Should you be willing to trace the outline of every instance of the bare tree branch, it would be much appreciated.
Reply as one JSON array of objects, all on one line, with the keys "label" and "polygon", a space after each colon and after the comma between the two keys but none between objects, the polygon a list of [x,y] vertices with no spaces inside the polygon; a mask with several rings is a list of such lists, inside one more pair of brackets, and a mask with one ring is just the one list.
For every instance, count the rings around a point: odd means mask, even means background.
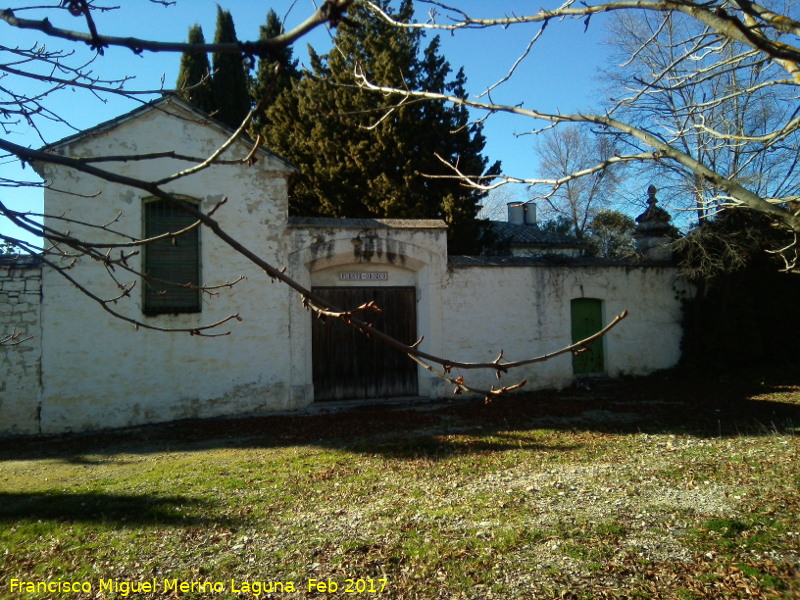
[{"label": "bare tree branch", "polygon": [[[69,157],[25,148],[4,140],[0,140],[0,149],[16,154],[26,161],[58,164],[112,182],[143,190],[182,209],[213,232],[216,237],[263,270],[271,278],[282,282],[298,293],[303,299],[304,305],[322,315],[335,316],[367,335],[404,353],[415,360],[439,365],[446,380],[464,391],[480,393],[490,398],[519,388],[522,383],[497,389],[479,390],[471,387],[462,380],[454,379],[448,375],[452,369],[490,369],[498,373],[504,373],[511,369],[544,361],[556,356],[579,349],[617,325],[627,314],[621,314],[596,335],[571,345],[556,352],[534,358],[511,362],[496,361],[488,363],[477,363],[456,361],[421,351],[417,345],[404,344],[355,317],[355,312],[337,309],[288,276],[283,269],[276,268],[229,233],[210,215],[187,203],[162,189],[158,183],[145,181],[117,174]],[[147,324],[122,314],[112,308],[115,299],[107,300],[100,298],[51,261],[44,261],[110,314],[136,326],[160,330],[164,329]],[[239,319],[238,315],[232,315],[220,321],[203,327],[169,330],[186,332],[196,335],[212,335],[208,331],[234,319]],[[130,287],[120,286],[120,297],[130,294]]]},{"label": "bare tree branch", "polygon": [[23,337],[23,333],[19,332],[14,328],[11,333],[5,334],[0,334],[0,346],[14,346],[19,345],[34,338],[32,336]]},{"label": "bare tree branch", "polygon": [[[666,13],[677,12],[683,13],[701,22],[725,38],[732,39],[765,53],[771,57],[795,63],[795,67],[785,67],[797,73],[796,63],[800,62],[800,50],[768,38],[762,32],[755,30],[721,8],[717,11],[713,2],[708,3],[674,0],[623,0],[607,2],[591,5],[582,2],[580,6],[575,6],[574,0],[570,0],[555,10],[541,9],[533,15],[517,15],[491,19],[479,18],[471,18],[460,10],[438,3],[434,3],[449,12],[459,14],[450,24],[440,24],[435,22],[421,23],[405,23],[398,21],[372,2],[365,2],[369,9],[394,26],[402,28],[421,28],[454,31],[461,29],[483,29],[493,27],[505,27],[530,23],[542,23],[565,18],[582,19],[587,27],[592,16],[603,13],[636,10]],[[422,0],[423,3],[432,3],[427,0]]]},{"label": "bare tree branch", "polygon": [[161,42],[137,38],[102,35],[95,30],[88,34],[72,30],[56,27],[46,18],[41,20],[21,19],[15,16],[14,10],[6,9],[0,12],[0,19],[14,28],[40,31],[50,37],[58,38],[73,42],[82,42],[95,49],[101,50],[106,47],[114,46],[128,48],[136,54],[140,54],[145,51],[182,53],[183,52],[223,52],[240,53],[252,56],[260,56],[266,54],[269,50],[290,45],[316,28],[325,24],[337,25],[355,0],[325,0],[314,13],[298,26],[289,31],[270,39],[253,42],[209,44],[193,44],[174,42]]},{"label": "bare tree branch", "polygon": [[365,79],[362,74],[360,81],[364,88],[389,95],[404,96],[442,101],[485,111],[510,113],[538,120],[554,123],[589,123],[609,128],[631,136],[653,149],[647,160],[655,161],[672,160],[686,167],[730,196],[732,205],[743,205],[769,215],[782,222],[792,231],[800,231],[800,219],[778,206],[783,200],[767,201],[738,183],[713,170],[692,156],[644,129],[606,115],[590,114],[553,114],[525,108],[484,102],[444,94],[422,91],[410,91],[374,85]]},{"label": "bare tree branch", "polygon": [[[99,225],[72,219],[64,215],[48,215],[48,226],[37,223],[36,215],[13,210],[0,202],[0,213],[27,231],[43,237],[43,248],[37,249],[33,244],[4,235],[0,237],[31,253],[41,251],[43,264],[54,270],[109,314],[136,327],[167,331],[181,331],[200,336],[227,335],[218,331],[223,324],[242,319],[234,313],[216,322],[197,327],[172,329],[158,327],[122,313],[116,306],[118,301],[130,295],[138,280],[147,280],[147,275],[130,266],[129,261],[142,246],[166,238],[175,238],[200,225],[275,280],[280,281],[299,294],[306,306],[320,316],[339,319],[367,335],[404,353],[423,367],[453,385],[457,392],[473,392],[492,397],[517,389],[526,382],[482,390],[472,387],[462,375],[454,376],[453,370],[489,369],[500,375],[516,368],[541,362],[566,353],[577,352],[618,324],[626,313],[620,315],[594,336],[551,353],[519,361],[504,361],[502,351],[495,361],[476,363],[452,360],[420,350],[421,340],[414,344],[404,344],[376,329],[360,317],[362,313],[379,307],[360,307],[347,311],[330,305],[276,267],[221,226],[213,214],[220,204],[205,212],[164,189],[167,184],[196,173],[214,164],[232,164],[223,155],[245,133],[253,111],[232,135],[207,157],[192,157],[173,152],[142,155],[120,155],[81,159],[29,148],[6,139],[0,139],[0,149],[24,163],[36,162],[62,166],[109,182],[144,191],[190,214],[195,223],[186,228],[143,240],[116,230],[113,219]],[[85,22],[88,33],[53,25],[48,18],[36,20],[18,17],[19,10],[4,9],[0,18],[8,27],[39,32],[50,38],[87,45],[99,54],[110,46],[127,48],[137,54],[148,52],[228,52],[251,56],[264,56],[272,49],[290,44],[320,25],[337,25],[357,0],[327,0],[305,21],[290,31],[264,41],[229,44],[187,44],[105,35],[91,12],[106,10],[82,0],[72,0],[57,6],[26,7],[47,10],[64,10]],[[44,90],[27,96],[3,87],[5,98],[0,105],[0,124],[6,131],[23,123],[37,131],[36,119],[44,119],[69,124],[59,113],[48,108],[44,101],[55,91],[76,88],[98,95],[111,93],[129,97],[144,95],[145,91],[128,90],[129,77],[106,81],[94,76],[86,63],[70,67],[64,63],[73,54],[38,46],[26,50],[6,49],[17,58],[0,67],[8,75],[44,83]],[[124,176],[102,167],[104,163],[172,159],[190,162],[190,167],[153,181]],[[112,298],[102,298],[70,273],[70,262],[86,256],[102,264],[116,289]],[[85,239],[68,231],[70,223],[100,234],[109,234],[115,241]],[[404,90],[395,106],[429,99],[423,92]],[[530,51],[551,18],[576,16],[566,4],[563,14],[538,19],[543,25],[525,53]],[[236,280],[197,288],[206,293],[237,284]],[[14,332],[0,339],[1,343],[15,343],[18,337]],[[466,14],[437,3],[432,4],[466,18]],[[627,161],[629,157],[622,156],[609,159],[609,164]],[[119,273],[136,276],[133,282],[125,282]],[[59,222],[65,226],[63,230],[51,224]],[[245,161],[251,159],[258,141]],[[513,68],[500,83],[513,75]],[[394,96],[397,90],[386,90]]]}]

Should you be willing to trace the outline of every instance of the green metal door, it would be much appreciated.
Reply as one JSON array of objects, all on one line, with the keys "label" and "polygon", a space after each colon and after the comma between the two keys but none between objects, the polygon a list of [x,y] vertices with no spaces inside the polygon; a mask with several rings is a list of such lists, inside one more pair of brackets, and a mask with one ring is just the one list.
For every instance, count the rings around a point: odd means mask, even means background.
[{"label": "green metal door", "polygon": [[[602,329],[602,300],[587,298],[579,298],[571,300],[571,328],[572,342],[574,343],[593,335]],[[590,342],[587,350],[573,355],[573,372],[575,375],[605,373],[605,367],[603,347],[603,338]]]}]

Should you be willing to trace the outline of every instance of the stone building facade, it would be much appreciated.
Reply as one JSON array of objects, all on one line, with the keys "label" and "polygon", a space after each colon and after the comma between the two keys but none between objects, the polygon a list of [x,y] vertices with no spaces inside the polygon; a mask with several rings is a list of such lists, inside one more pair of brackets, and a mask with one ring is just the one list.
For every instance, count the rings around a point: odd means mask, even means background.
[{"label": "stone building facade", "polygon": [[[627,309],[630,315],[595,347],[592,364],[576,362],[569,354],[521,369],[506,380],[528,379],[527,389],[568,386],[577,376],[643,374],[675,365],[680,355],[680,300],[687,287],[669,262],[599,263],[568,256],[453,257],[448,255],[444,222],[365,219],[308,219],[288,217],[288,181],[294,167],[260,149],[252,161],[231,161],[252,156],[252,146],[238,141],[223,154],[223,160],[182,178],[169,177],[193,164],[180,158],[164,158],[164,151],[205,158],[226,142],[230,132],[177,99],[165,99],[48,147],[49,152],[74,157],[146,155],[153,159],[102,163],[120,176],[163,179],[167,190],[207,210],[218,206],[213,218],[238,241],[312,291],[348,304],[374,298],[389,314],[384,324],[409,343],[421,338],[424,352],[464,361],[492,361],[501,349],[508,360],[529,358],[569,345],[585,320],[592,328]],[[68,280],[52,268],[0,266],[0,306],[6,331],[17,320],[31,339],[24,344],[0,347],[0,362],[4,367],[0,405],[0,435],[45,434],[103,429],[190,418],[257,415],[305,409],[316,403],[355,398],[408,397],[443,398],[453,387],[386,348],[314,320],[297,293],[267,277],[261,269],[208,230],[201,229],[196,247],[201,284],[216,286],[213,294],[203,294],[195,311],[148,311],[145,282],[120,268],[111,279],[101,262],[84,258],[71,263]],[[139,189],[76,173],[62,166],[39,164],[34,168],[53,185],[45,194],[45,212],[82,221],[113,222],[115,230],[141,238],[151,198]],[[115,318],[75,287],[77,283],[103,299],[117,298],[112,309],[149,327],[190,330],[233,317],[217,329],[220,338],[161,332]],[[497,386],[493,373],[463,373],[475,387]],[[72,229],[72,233],[103,241],[106,232]],[[128,295],[119,297],[118,282],[135,284]],[[136,272],[143,266],[141,253],[128,260]]]},{"label": "stone building facade", "polygon": [[42,344],[41,314],[42,272],[40,262],[34,258],[11,255],[0,255],[0,348],[0,416],[0,433],[8,434],[37,433],[41,398],[41,366]]}]

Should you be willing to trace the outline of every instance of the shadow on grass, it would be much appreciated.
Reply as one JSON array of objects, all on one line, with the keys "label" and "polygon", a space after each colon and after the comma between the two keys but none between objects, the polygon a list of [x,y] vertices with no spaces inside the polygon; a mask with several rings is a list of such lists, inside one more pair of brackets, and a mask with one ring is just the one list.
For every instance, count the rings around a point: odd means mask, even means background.
[{"label": "shadow on grass", "polygon": [[214,506],[198,499],[181,496],[123,495],[90,492],[80,493],[55,492],[39,493],[0,493],[0,523],[9,522],[48,520],[63,522],[109,522],[116,526],[165,525],[176,527],[221,523],[219,519],[208,518],[208,514],[213,514]]},{"label": "shadow on grass", "polygon": [[710,376],[700,379],[666,373],[632,380],[588,382],[584,387],[565,390],[526,393],[502,398],[486,404],[481,400],[463,400],[417,405],[378,404],[323,414],[268,416],[256,418],[191,420],[89,434],[0,440],[0,461],[54,459],[89,465],[103,462],[105,457],[123,454],[146,454],[175,451],[185,452],[219,448],[275,448],[302,445],[381,455],[400,460],[425,458],[437,461],[455,455],[485,453],[524,448],[549,452],[574,450],[580,447],[579,437],[564,445],[528,437],[516,438],[513,432],[528,432],[539,429],[572,432],[597,432],[614,434],[663,433],[709,437],[769,435],[778,432],[796,436],[800,430],[800,381],[791,375],[773,376],[767,381],[754,377],[723,381]]},{"label": "shadow on grass", "polygon": [[466,455],[488,454],[512,450],[526,450],[540,452],[566,452],[579,450],[583,445],[577,444],[555,444],[533,443],[529,440],[523,440],[509,437],[494,431],[474,430],[448,434],[417,433],[412,431],[392,434],[379,441],[368,438],[352,441],[341,447],[349,451],[367,454],[379,454],[386,458],[401,460],[421,460],[438,461]]}]

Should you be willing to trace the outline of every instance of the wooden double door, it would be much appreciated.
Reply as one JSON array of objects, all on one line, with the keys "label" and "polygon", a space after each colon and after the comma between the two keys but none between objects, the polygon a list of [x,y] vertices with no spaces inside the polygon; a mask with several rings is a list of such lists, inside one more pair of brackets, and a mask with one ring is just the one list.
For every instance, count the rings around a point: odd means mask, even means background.
[{"label": "wooden double door", "polygon": [[[312,315],[312,351],[314,396],[316,402],[397,397],[418,395],[417,365],[401,352],[366,336],[354,328],[336,319],[319,320]],[[375,328],[407,344],[413,343],[417,339],[416,292],[414,287],[383,287],[315,287],[312,291],[338,308],[349,310],[371,301],[383,310],[380,314],[370,311],[359,314],[359,318],[371,323]]]}]

